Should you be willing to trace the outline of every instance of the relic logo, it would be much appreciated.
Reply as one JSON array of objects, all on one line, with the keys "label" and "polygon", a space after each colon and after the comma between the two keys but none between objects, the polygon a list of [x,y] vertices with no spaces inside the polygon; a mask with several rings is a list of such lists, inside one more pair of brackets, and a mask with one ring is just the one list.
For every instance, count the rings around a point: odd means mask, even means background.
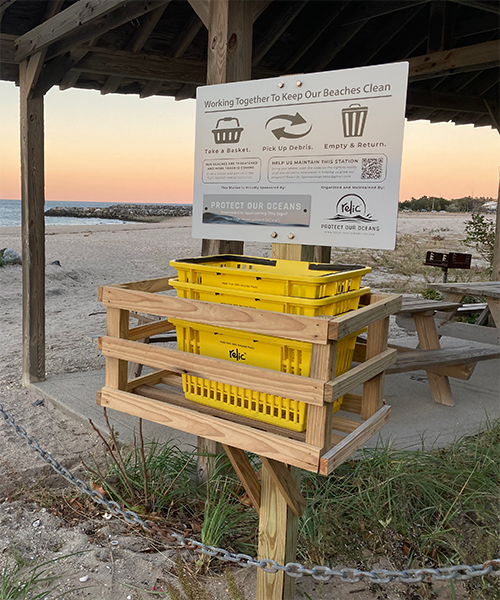
[{"label": "relic logo", "polygon": [[362,197],[356,194],[349,193],[340,198],[336,205],[336,215],[328,220],[333,221],[340,221],[370,223],[376,221],[367,211],[366,203]]},{"label": "relic logo", "polygon": [[233,349],[229,351],[229,357],[233,359],[236,359],[236,361],[242,361],[246,360],[246,353],[241,352],[237,349]]}]

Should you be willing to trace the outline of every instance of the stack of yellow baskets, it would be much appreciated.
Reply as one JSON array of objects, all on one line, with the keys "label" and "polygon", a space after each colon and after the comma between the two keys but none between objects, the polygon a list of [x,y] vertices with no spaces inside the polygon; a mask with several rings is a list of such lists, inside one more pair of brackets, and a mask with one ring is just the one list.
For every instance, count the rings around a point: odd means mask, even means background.
[{"label": "stack of yellow baskets", "polygon": [[[360,297],[370,292],[369,287],[361,287],[361,277],[371,271],[370,267],[331,265],[243,256],[221,255],[216,256],[182,259],[169,263],[178,270],[178,278],[170,280],[179,297],[305,316],[338,315],[358,309]],[[230,329],[204,325],[177,319],[169,319],[176,326],[179,350],[302,376],[309,376],[312,344]],[[190,375],[183,375],[183,389],[188,399],[253,419],[300,432],[305,430],[307,421],[307,404],[268,393],[255,391]],[[336,376],[350,369],[358,332],[338,342]],[[342,397],[334,402],[334,412],[340,408]]]}]

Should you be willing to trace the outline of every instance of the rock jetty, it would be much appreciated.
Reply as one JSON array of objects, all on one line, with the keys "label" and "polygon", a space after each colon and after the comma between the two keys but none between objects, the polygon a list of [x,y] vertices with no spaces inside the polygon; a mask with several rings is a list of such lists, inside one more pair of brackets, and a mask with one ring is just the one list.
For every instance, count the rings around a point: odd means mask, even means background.
[{"label": "rock jetty", "polygon": [[126,221],[144,222],[159,221],[167,218],[188,216],[192,216],[192,205],[171,205],[167,204],[161,205],[131,204],[118,204],[107,207],[57,207],[51,208],[43,213],[47,216],[56,217],[89,218],[110,219]]}]

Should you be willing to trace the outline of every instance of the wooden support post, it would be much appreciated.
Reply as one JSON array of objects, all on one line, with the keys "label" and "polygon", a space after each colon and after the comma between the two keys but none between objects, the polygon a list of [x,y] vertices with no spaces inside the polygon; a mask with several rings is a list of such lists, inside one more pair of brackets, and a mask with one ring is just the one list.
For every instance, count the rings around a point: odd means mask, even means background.
[{"label": "wooden support post", "polygon": [[[492,272],[491,281],[500,281],[500,212],[499,208],[500,202],[500,181],[499,186],[497,198],[496,223],[495,233],[494,248],[494,255],[492,268]],[[500,323],[496,323],[497,327],[500,327]]]},{"label": "wooden support post", "polygon": [[34,98],[32,92],[39,60],[34,56],[35,62],[24,60],[19,64],[20,82],[21,159],[22,199],[22,249],[23,271],[23,363],[22,383],[26,388],[33,382],[45,380],[45,277],[44,204],[44,102],[43,97]]},{"label": "wooden support post", "polygon": [[[364,420],[368,419],[378,410],[382,407],[385,375],[383,372],[365,383],[363,387],[361,418]],[[371,324],[368,329],[366,352],[365,360],[371,359],[387,349],[387,345],[389,326],[389,317]],[[374,301],[381,299],[374,294],[372,297]]]},{"label": "wooden support post", "polygon": [[[252,38],[255,7],[253,2],[246,0],[235,2],[228,0],[210,0],[208,10],[208,38],[207,81],[208,85],[247,80],[251,79]],[[207,481],[210,470],[210,455],[218,454],[222,452],[221,444],[198,437],[198,474],[201,481]],[[211,240],[203,239],[202,244],[201,255],[206,256],[221,254],[233,254],[242,255],[244,251],[244,245],[243,241]]]},{"label": "wooden support post", "polygon": [[[327,452],[331,446],[333,407],[329,402],[322,406],[308,406],[306,437],[306,442],[313,445],[323,447],[323,453]],[[312,349],[310,373],[310,377],[326,381],[330,381],[335,377],[336,373],[337,342],[331,342],[327,345],[312,344]]]},{"label": "wooden support post", "polygon": [[[263,463],[262,468],[261,497],[258,554],[259,559],[266,558],[271,558],[282,564],[296,561],[296,552],[298,528],[298,517],[288,505],[285,498],[276,484],[272,474],[267,466]],[[293,600],[294,594],[295,580],[281,572],[273,574],[259,569],[257,573],[257,593],[256,598],[260,600]],[[300,483],[300,470],[294,467],[290,467],[290,474],[298,487]]]},{"label": "wooden support post", "polygon": [[[126,361],[110,357],[106,357],[106,387],[126,391],[128,380],[128,362]],[[108,307],[107,310],[107,336],[124,339],[128,339],[129,321],[129,311]]]}]

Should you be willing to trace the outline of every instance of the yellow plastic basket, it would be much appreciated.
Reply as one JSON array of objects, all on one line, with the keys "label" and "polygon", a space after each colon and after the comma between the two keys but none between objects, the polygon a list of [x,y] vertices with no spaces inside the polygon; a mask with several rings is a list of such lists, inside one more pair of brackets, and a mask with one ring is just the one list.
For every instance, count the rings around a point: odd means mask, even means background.
[{"label": "yellow plastic basket", "polygon": [[180,282],[219,288],[312,299],[333,296],[360,289],[362,276],[370,272],[372,268],[355,265],[342,265],[311,263],[299,261],[279,260],[247,256],[225,255],[174,260],[170,264],[178,270],[178,278]]},{"label": "yellow plastic basket", "polygon": [[197,284],[181,282],[175,278],[168,282],[177,290],[178,297],[198,300],[234,306],[244,307],[305,316],[316,316],[323,315],[330,316],[342,314],[357,309],[361,296],[370,293],[370,288],[366,287],[353,291],[346,292],[330,297],[314,299],[293,297],[250,292],[239,289],[224,289]]},{"label": "yellow plastic basket", "polygon": [[[312,344],[230,329],[216,327],[175,319],[170,319],[177,329],[178,350],[303,376],[309,376]],[[183,387],[186,398],[196,402],[256,420],[300,432],[305,430],[307,419],[307,403],[245,388],[213,381],[192,375],[182,375]],[[336,376],[346,372],[351,366],[357,336],[361,331],[338,342]],[[342,397],[333,402],[333,411],[337,412],[342,402]]]}]

